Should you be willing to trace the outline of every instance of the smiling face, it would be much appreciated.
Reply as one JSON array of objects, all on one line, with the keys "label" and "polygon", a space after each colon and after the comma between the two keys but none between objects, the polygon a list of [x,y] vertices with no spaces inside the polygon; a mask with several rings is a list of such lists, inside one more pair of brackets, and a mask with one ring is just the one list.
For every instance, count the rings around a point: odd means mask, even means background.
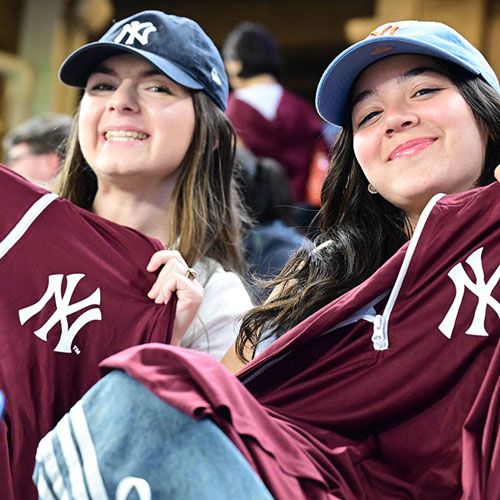
[{"label": "smiling face", "polygon": [[190,92],[161,73],[143,58],[130,54],[123,54],[108,58],[96,68],[89,78],[81,101],[79,117],[79,142],[85,159],[96,174],[99,181],[107,181],[130,179],[136,182],[140,179],[159,182],[176,177],[176,173],[190,145],[195,126],[195,112]]},{"label": "smiling face", "polygon": [[464,191],[474,186],[483,169],[487,136],[478,124],[470,108],[452,81],[444,75],[438,63],[431,57],[404,54],[388,57],[372,65],[361,73],[353,89],[352,123],[354,138],[353,146],[356,157],[365,175],[374,188],[387,200],[405,211],[411,221],[415,222],[431,197],[438,192],[451,193]]}]

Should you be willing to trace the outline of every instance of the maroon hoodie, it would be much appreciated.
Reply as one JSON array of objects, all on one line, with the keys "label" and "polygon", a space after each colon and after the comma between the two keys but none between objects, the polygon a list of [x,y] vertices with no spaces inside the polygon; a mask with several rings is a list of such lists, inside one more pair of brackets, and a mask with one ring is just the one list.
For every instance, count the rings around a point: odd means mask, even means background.
[{"label": "maroon hoodie", "polygon": [[211,417],[226,433],[278,499],[340,498],[345,499],[402,498],[447,499],[455,498],[482,499],[500,498],[500,344],[500,252],[500,185],[496,184],[440,199],[433,208],[418,239],[417,235],[368,280],[317,312],[277,340],[235,377],[208,356],[178,348],[153,344],[129,349],[106,360],[101,366],[122,369],[166,401],[195,418]]},{"label": "maroon hoodie", "polygon": [[271,121],[266,118],[250,105],[231,94],[228,101],[227,114],[240,138],[248,149],[257,156],[274,158],[282,165],[289,180],[293,197],[296,202],[303,202],[306,198],[306,186],[313,154],[316,146],[325,147],[321,137],[322,129],[322,122],[315,110],[306,100],[296,94],[284,89],[277,111],[276,117]]}]

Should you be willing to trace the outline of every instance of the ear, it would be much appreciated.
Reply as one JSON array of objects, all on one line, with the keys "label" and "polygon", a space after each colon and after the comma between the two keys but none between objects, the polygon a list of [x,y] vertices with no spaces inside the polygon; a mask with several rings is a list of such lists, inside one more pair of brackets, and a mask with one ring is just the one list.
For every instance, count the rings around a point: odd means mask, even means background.
[{"label": "ear", "polygon": [[61,160],[59,156],[55,151],[47,153],[47,165],[48,169],[52,172],[52,175],[55,175],[59,169]]},{"label": "ear", "polygon": [[495,170],[494,173],[495,177],[499,183],[500,181],[500,165],[498,165]]},{"label": "ear", "polygon": [[241,61],[237,60],[225,60],[225,66],[226,72],[228,76],[229,82],[232,89],[237,89],[242,86],[243,82],[239,75],[243,69]]},{"label": "ear", "polygon": [[241,61],[232,59],[230,60],[225,61],[225,65],[226,71],[228,75],[230,78],[234,77],[238,77],[240,73],[242,70],[242,65]]}]

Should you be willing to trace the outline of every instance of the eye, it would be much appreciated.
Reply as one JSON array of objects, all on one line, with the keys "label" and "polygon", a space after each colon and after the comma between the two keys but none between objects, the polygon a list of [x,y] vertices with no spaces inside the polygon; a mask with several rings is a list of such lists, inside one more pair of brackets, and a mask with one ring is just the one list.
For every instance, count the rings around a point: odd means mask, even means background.
[{"label": "eye", "polygon": [[87,83],[86,89],[87,91],[96,92],[100,92],[111,91],[115,89],[115,85],[108,81],[99,80],[90,78]]},{"label": "eye", "polygon": [[104,91],[109,90],[113,90],[114,88],[115,87],[108,83],[100,83],[102,84],[97,84],[91,88],[93,89],[91,90],[99,90]]},{"label": "eye", "polygon": [[420,89],[414,93],[413,97],[419,97],[434,93],[439,92],[437,91],[443,90],[440,88],[424,88]]},{"label": "eye", "polygon": [[358,123],[358,127],[360,127],[367,123],[368,122],[373,118],[379,114],[380,114],[380,111],[372,111],[363,117]]},{"label": "eye", "polygon": [[147,87],[147,90],[154,93],[163,93],[169,95],[173,95],[173,92],[171,88],[167,86],[158,84],[152,84]]}]

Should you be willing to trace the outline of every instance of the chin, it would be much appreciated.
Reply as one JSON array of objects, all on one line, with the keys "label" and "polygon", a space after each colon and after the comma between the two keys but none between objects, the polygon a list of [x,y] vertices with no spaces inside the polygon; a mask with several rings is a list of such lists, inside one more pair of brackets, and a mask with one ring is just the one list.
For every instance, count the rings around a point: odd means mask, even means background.
[{"label": "chin", "polygon": [[132,166],[130,159],[121,159],[119,160],[112,160],[98,161],[96,164],[96,170],[108,174],[117,173],[124,173],[131,170]]}]

